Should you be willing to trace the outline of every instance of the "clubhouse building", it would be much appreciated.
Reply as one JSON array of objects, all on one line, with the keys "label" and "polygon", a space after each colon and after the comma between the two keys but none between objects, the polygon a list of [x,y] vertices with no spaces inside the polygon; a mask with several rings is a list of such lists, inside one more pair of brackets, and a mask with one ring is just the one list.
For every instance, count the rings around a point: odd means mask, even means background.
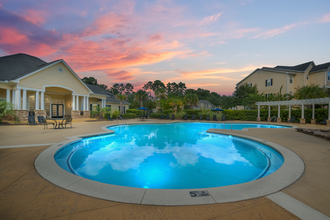
[{"label": "clubhouse building", "polygon": [[[111,107],[112,111],[116,110],[120,110],[120,101],[111,93],[98,86],[94,85],[85,84],[63,59],[53,61],[48,63],[36,57],[21,53],[7,56],[0,57],[0,100],[4,99],[13,104],[18,117],[22,121],[27,120],[28,115],[42,116],[46,117],[55,118],[72,117],[73,119],[86,118],[90,118],[90,110],[97,106],[104,107]],[[129,107],[129,103],[123,100],[123,107],[124,113]]]}]

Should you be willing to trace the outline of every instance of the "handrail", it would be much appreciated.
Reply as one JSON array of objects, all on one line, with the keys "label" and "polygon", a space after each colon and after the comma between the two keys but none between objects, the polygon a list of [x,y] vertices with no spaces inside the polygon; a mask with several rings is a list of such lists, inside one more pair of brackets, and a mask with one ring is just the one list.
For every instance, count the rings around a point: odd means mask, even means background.
[{"label": "handrail", "polygon": [[117,125],[118,123],[118,117],[123,120],[126,124],[127,125],[129,124],[120,116],[122,115],[118,115],[117,118]]},{"label": "handrail", "polygon": [[277,116],[273,116],[270,120],[269,119],[267,123],[269,123],[272,119],[276,117]]}]

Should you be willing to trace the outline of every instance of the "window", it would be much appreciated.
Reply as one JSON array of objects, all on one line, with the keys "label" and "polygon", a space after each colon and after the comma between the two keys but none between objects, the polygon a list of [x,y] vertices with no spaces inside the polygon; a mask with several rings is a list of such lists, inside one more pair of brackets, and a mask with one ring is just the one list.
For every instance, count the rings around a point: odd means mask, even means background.
[{"label": "window", "polygon": [[125,106],[123,106],[123,112],[125,115]]},{"label": "window", "polygon": [[290,84],[294,83],[293,82],[293,76],[291,75],[290,74],[289,79]]},{"label": "window", "polygon": [[273,85],[273,79],[267,79],[265,82],[265,86],[268,87]]},{"label": "window", "polygon": [[106,105],[106,107],[111,107],[111,105]]},{"label": "window", "polygon": [[309,79],[309,75],[307,73],[306,77],[307,81]]},{"label": "window", "polygon": [[273,93],[269,93],[264,96],[269,97],[272,95],[272,94]]},{"label": "window", "polygon": [[330,71],[328,71],[328,78],[327,76],[329,82],[330,80]]},{"label": "window", "polygon": [[251,87],[252,87],[252,83],[248,83],[248,86]]}]

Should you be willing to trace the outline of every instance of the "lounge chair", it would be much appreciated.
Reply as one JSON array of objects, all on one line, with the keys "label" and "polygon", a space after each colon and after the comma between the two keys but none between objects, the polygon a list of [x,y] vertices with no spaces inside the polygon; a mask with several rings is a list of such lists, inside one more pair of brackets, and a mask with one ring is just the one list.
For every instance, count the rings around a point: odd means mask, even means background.
[{"label": "lounge chair", "polygon": [[213,121],[217,121],[217,116],[215,115],[213,115]]},{"label": "lounge chair", "polygon": [[291,117],[293,118],[289,118],[291,119],[287,121],[290,123],[294,123],[295,121],[295,117]]},{"label": "lounge chair", "polygon": [[62,128],[64,123],[65,127],[66,129],[66,125],[69,124],[71,125],[71,129],[72,127],[72,118],[66,118],[64,122],[63,120]]},{"label": "lounge chair", "polygon": [[174,120],[175,118],[175,114],[172,114],[171,120]]},{"label": "lounge chair", "polygon": [[37,125],[37,123],[35,121],[35,116],[28,116],[28,124],[31,125]]},{"label": "lounge chair", "polygon": [[183,120],[187,120],[187,114],[185,114],[183,118]]},{"label": "lounge chair", "polygon": [[191,118],[191,120],[196,120],[196,118],[194,114],[193,114]]},{"label": "lounge chair", "polygon": [[158,119],[164,119],[164,115],[160,115],[162,116]]},{"label": "lounge chair", "polygon": [[328,118],[326,116],[323,121],[324,122],[322,122],[319,124],[326,125],[327,123]]},{"label": "lounge chair", "polygon": [[107,115],[108,120],[113,121],[113,119],[109,116],[111,115]]},{"label": "lounge chair", "polygon": [[226,121],[225,115],[222,115],[221,117],[221,121]]},{"label": "lounge chair", "polygon": [[169,119],[169,114],[167,114],[165,118],[165,119]]},{"label": "lounge chair", "polygon": [[54,128],[54,123],[48,123],[46,119],[45,120],[44,116],[37,116],[38,120],[39,125],[40,124],[43,124],[44,126],[44,131],[46,126],[47,128],[48,130],[48,124],[52,124]]},{"label": "lounge chair", "polygon": [[206,115],[206,120],[210,120],[210,115]]},{"label": "lounge chair", "polygon": [[201,113],[199,116],[199,120],[203,120],[203,115]]}]

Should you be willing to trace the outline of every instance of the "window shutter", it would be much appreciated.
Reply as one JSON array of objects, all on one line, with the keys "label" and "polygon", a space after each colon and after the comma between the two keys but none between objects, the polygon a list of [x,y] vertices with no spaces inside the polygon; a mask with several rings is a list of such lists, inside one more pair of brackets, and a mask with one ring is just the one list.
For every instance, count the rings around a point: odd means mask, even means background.
[{"label": "window shutter", "polygon": [[271,87],[273,84],[273,79],[271,79]]},{"label": "window shutter", "polygon": [[267,80],[265,80],[265,85],[267,88]]}]

